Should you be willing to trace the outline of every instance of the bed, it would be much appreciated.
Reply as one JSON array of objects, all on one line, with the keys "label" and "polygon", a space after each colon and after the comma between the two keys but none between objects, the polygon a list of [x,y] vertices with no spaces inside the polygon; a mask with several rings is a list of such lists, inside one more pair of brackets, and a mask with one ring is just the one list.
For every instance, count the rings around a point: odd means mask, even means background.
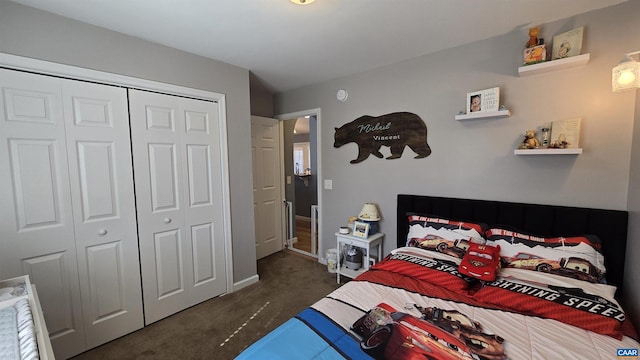
[{"label": "bed", "polygon": [[[243,351],[237,359],[373,359],[608,359],[624,356],[637,358],[639,345],[637,335],[616,299],[622,295],[628,214],[624,211],[400,194],[397,198],[397,248],[369,270],[312,305]],[[498,266],[491,271],[494,262],[470,261],[472,255],[480,256],[487,249],[499,251]],[[481,267],[463,270],[469,264]]]}]

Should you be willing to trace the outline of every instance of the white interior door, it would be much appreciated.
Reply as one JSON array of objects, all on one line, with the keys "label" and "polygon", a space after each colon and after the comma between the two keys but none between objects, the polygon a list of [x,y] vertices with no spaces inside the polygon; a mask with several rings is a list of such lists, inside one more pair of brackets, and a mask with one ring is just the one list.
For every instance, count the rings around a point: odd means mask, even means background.
[{"label": "white interior door", "polygon": [[126,90],[122,88],[61,79],[65,118],[71,191],[74,211],[75,234],[84,324],[87,348],[94,347],[143,327],[142,295],[136,222],[129,126]]},{"label": "white interior door", "polygon": [[141,294],[127,111],[125,90],[111,87],[7,70],[0,70],[1,103],[0,110],[0,135],[3,148],[9,151],[0,151],[0,210],[0,277],[5,278],[28,274],[37,288],[56,357],[66,358],[123,335],[142,326]]},{"label": "white interior door", "polygon": [[2,110],[0,114],[0,136],[2,141],[0,155],[0,198],[2,202],[0,220],[1,226],[0,277],[7,278],[28,274],[37,288],[56,357],[66,357],[84,351],[84,337],[75,243],[73,218],[60,83],[58,79],[0,69],[0,86],[2,90]]},{"label": "white interior door", "polygon": [[281,177],[281,163],[280,159],[281,139],[279,128],[279,121],[275,119],[252,116],[251,123],[253,170],[254,209],[256,238],[256,258],[260,259],[283,249],[283,202]]},{"label": "white interior door", "polygon": [[223,194],[218,104],[214,103],[136,90],[129,90],[131,124],[140,244],[140,252],[146,325],[227,291],[225,254]]}]

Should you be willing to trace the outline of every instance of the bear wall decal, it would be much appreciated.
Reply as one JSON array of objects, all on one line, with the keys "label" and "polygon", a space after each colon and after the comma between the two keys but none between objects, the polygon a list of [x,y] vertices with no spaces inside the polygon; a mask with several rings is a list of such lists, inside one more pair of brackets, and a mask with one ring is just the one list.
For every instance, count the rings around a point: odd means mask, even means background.
[{"label": "bear wall decal", "polygon": [[360,117],[340,127],[335,129],[334,140],[334,147],[337,148],[347,143],[354,142],[358,145],[358,155],[356,159],[350,161],[350,163],[358,163],[368,158],[370,153],[379,158],[384,157],[379,151],[382,145],[390,147],[391,155],[386,159],[396,159],[401,157],[406,145],[417,154],[416,159],[428,157],[432,152],[427,142],[427,129],[425,123],[418,115],[408,112],[396,112],[376,117],[367,115]]}]

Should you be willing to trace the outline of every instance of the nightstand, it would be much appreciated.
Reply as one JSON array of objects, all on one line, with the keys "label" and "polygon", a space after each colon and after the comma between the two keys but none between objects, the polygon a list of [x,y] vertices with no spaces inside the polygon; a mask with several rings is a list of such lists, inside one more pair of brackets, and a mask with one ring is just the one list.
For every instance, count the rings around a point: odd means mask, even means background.
[{"label": "nightstand", "polygon": [[[369,269],[370,261],[370,253],[372,248],[377,247],[376,257],[377,261],[381,261],[382,253],[382,242],[384,234],[379,232],[366,238],[357,237],[350,234],[335,233],[337,240],[338,259],[337,260],[337,282],[340,283],[340,275],[353,278]],[[341,264],[342,248],[343,245],[352,245],[361,248],[365,253],[363,257],[363,266],[357,270],[348,269]]]}]

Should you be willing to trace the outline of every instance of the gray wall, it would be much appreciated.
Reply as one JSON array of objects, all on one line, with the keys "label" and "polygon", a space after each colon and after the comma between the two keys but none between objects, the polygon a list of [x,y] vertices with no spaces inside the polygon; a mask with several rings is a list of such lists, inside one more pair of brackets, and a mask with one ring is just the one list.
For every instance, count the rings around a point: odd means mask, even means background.
[{"label": "gray wall", "polygon": [[[296,203],[296,180],[294,172],[293,155],[293,144],[295,140],[294,130],[297,119],[288,119],[283,121],[283,143],[284,163],[284,171],[285,179],[290,178],[292,182],[288,183],[285,180],[285,200],[293,202],[293,214],[297,214]],[[293,226],[294,227],[292,237],[295,233],[295,220]]]},{"label": "gray wall", "polygon": [[252,73],[251,72],[249,77],[250,87],[250,96],[251,102],[250,106],[251,110],[251,115],[273,118],[274,114],[273,107],[273,93],[263,84],[261,80]]},{"label": "gray wall", "polygon": [[[323,190],[321,255],[326,248],[335,247],[334,231],[346,223],[348,216],[357,214],[364,202],[378,203],[382,217],[380,231],[386,233],[384,253],[395,248],[395,210],[397,193],[407,193],[627,210],[636,93],[612,93],[611,88],[611,70],[626,52],[637,50],[640,45],[637,16],[640,12],[640,2],[636,0],[541,26],[541,35],[550,43],[554,35],[585,25],[583,52],[592,54],[586,66],[519,78],[517,69],[522,61],[522,51],[528,38],[526,25],[505,35],[303,88],[277,95],[275,101],[275,114],[321,108],[321,160],[323,179],[333,179],[333,190]],[[358,164],[348,164],[358,153],[354,143],[333,149],[334,129],[363,115],[381,115],[396,111],[409,111],[418,114],[427,124],[432,155],[423,159],[413,159],[414,154],[407,148],[401,159],[388,160],[372,157]],[[582,155],[542,156],[514,156],[513,151],[522,140],[522,132],[546,122],[575,117],[582,117],[581,147],[585,150]],[[501,90],[501,103],[513,112],[510,118],[457,121],[453,117],[465,107],[466,93],[498,86]],[[640,229],[634,229],[629,238],[629,246],[636,255],[640,246]],[[640,264],[628,263],[628,278],[639,280]],[[342,88],[349,91],[348,100],[343,103],[336,100],[336,91]],[[635,158],[640,158],[640,149],[634,149]],[[637,294],[629,301],[640,302]],[[389,155],[388,148],[383,147],[383,154]]]},{"label": "gray wall", "polygon": [[242,281],[257,274],[253,212],[252,185],[252,168],[250,126],[249,75],[248,70],[163,46],[6,1],[0,1],[0,52],[151,80],[226,94],[228,143],[231,198],[234,282]]},{"label": "gray wall", "polygon": [[640,91],[636,90],[635,95],[636,102],[635,107],[635,114],[632,151],[628,209],[630,214],[629,223],[629,228],[630,238],[627,247],[625,266],[625,277],[624,281],[625,295],[624,301],[627,306],[628,317],[635,320],[637,330],[640,325],[640,289],[637,284],[640,284],[640,265],[638,265],[638,259],[640,259],[640,155],[640,98],[638,95]]}]

